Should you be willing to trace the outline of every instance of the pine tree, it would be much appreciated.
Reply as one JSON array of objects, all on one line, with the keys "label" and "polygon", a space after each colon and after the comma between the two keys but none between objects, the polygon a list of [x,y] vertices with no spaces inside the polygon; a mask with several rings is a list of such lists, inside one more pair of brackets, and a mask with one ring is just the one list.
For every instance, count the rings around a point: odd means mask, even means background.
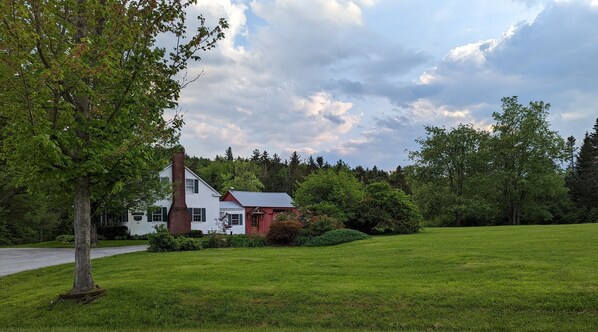
[{"label": "pine tree", "polygon": [[573,171],[568,180],[568,185],[570,189],[571,197],[578,207],[589,210],[594,209],[598,209],[598,118],[591,134],[586,133],[583,143],[579,151]]}]

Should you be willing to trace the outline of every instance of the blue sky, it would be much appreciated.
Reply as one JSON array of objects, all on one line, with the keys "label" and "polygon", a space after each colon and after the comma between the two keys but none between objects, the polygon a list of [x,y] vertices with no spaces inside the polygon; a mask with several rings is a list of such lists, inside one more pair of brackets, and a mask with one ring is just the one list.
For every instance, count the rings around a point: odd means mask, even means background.
[{"label": "blue sky", "polygon": [[202,13],[211,22],[225,16],[231,27],[217,48],[201,55],[203,60],[189,66],[190,74],[204,74],[182,92],[180,104],[186,122],[180,141],[191,155],[213,157],[231,146],[235,155],[250,156],[253,148],[279,154],[284,160],[295,150],[304,158],[321,155],[331,162],[341,159],[353,166],[378,167],[389,170],[410,163],[406,151],[417,149],[416,139],[424,135],[424,125],[453,127],[461,123],[471,123],[480,128],[489,128],[492,123],[491,113],[500,110],[500,97],[517,95],[524,104],[532,100],[542,100],[552,104],[549,122],[564,137],[575,135],[580,142],[586,130],[591,130],[598,112],[598,0],[561,1],[417,0],[274,0],[262,1],[200,0],[190,14]]}]

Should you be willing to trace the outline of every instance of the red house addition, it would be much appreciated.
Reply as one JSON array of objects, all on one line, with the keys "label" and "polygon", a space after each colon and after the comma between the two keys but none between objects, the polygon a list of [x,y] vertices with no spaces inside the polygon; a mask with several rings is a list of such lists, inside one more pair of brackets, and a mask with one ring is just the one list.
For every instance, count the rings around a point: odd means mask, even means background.
[{"label": "red house addition", "polygon": [[294,207],[292,199],[287,193],[271,192],[254,192],[231,190],[224,195],[221,200],[235,202],[243,207],[245,211],[245,234],[266,235],[267,234],[274,219],[277,214],[285,212],[290,212],[297,213],[297,209]]}]

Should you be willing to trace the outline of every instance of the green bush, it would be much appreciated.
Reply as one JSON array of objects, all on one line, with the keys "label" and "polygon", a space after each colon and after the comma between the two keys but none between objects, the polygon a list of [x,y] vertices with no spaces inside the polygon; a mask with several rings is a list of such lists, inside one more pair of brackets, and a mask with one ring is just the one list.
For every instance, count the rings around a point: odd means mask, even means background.
[{"label": "green bush", "polygon": [[128,230],[127,226],[98,226],[97,229],[97,233],[99,237],[101,237],[106,240],[116,240],[117,237],[122,238],[127,238],[129,234],[129,230]]},{"label": "green bush", "polygon": [[148,251],[153,252],[162,252],[177,251],[177,245],[174,237],[172,236],[164,225],[160,225],[155,227],[156,231],[155,233],[148,234],[148,245],[149,243]]},{"label": "green bush", "polygon": [[164,225],[160,225],[156,227],[156,233],[148,234],[148,242],[149,244],[148,251],[153,252],[188,251],[203,249],[202,243],[197,239],[185,237],[176,237],[172,236]]},{"label": "green bush", "polygon": [[294,245],[300,246],[304,246],[314,237],[307,235],[302,235],[300,234],[295,238]]},{"label": "green bush", "polygon": [[305,242],[305,246],[329,246],[348,242],[370,238],[368,235],[359,231],[351,229],[338,229],[327,232],[322,235],[313,238],[306,243]]},{"label": "green bush", "polygon": [[239,235],[229,235],[227,238],[227,246],[230,247],[248,247],[249,245],[249,238],[245,235],[237,234]]},{"label": "green bush", "polygon": [[187,237],[190,238],[202,238],[204,235],[202,231],[200,230],[192,230],[184,235]]},{"label": "green bush", "polygon": [[289,245],[294,243],[295,239],[299,234],[299,233],[302,228],[302,224],[296,221],[276,221],[271,224],[270,229],[266,237],[266,241],[269,243],[279,245]]},{"label": "green bush", "polygon": [[249,240],[249,247],[263,247],[267,245],[267,242],[265,237],[263,236],[250,236],[252,235],[248,236]]},{"label": "green bush", "polygon": [[60,235],[56,237],[55,241],[58,242],[67,243],[74,242],[75,240],[75,236],[73,235]]},{"label": "green bush", "polygon": [[323,234],[331,230],[340,229],[344,228],[344,225],[336,218],[325,215],[319,215],[311,217],[308,221],[307,219],[303,224],[303,228],[300,233],[301,236],[315,237]]},{"label": "green bush", "polygon": [[262,247],[266,245],[266,241],[264,237],[249,235],[237,234],[239,235],[230,235],[226,236],[228,247],[234,247],[232,248],[241,247]]},{"label": "green bush", "polygon": [[179,237],[175,238],[175,246],[177,251],[191,251],[198,250],[202,249],[202,244],[198,239],[186,237]]},{"label": "green bush", "polygon": [[224,248],[229,247],[228,238],[227,240],[227,235],[223,234],[215,233],[209,233],[209,234],[205,236],[201,239],[202,241],[203,248]]}]

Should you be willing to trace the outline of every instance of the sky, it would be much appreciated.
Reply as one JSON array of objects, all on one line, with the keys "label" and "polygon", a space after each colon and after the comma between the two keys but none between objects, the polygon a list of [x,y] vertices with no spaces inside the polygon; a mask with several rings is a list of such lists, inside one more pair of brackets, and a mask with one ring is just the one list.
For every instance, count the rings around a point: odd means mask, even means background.
[{"label": "sky", "polygon": [[408,151],[418,150],[416,139],[425,136],[424,125],[454,127],[461,123],[472,123],[478,128],[491,129],[492,113],[501,111],[501,97],[517,96],[522,104],[541,100],[551,104],[549,119],[551,127],[564,137],[575,136],[579,144],[598,116],[598,0],[557,1],[461,0],[200,0],[188,11],[189,16],[203,15],[212,27],[219,17],[225,17],[231,27],[216,48],[200,55],[201,61],[190,64],[188,76],[202,75],[182,91],[178,111],[184,114],[185,125],[181,133],[181,143],[189,155],[213,158],[230,146],[235,156],[249,157],[255,148],[287,159],[294,150],[304,159],[321,155],[332,164],[340,159],[352,166],[374,167],[391,170],[400,165],[409,165]]}]

